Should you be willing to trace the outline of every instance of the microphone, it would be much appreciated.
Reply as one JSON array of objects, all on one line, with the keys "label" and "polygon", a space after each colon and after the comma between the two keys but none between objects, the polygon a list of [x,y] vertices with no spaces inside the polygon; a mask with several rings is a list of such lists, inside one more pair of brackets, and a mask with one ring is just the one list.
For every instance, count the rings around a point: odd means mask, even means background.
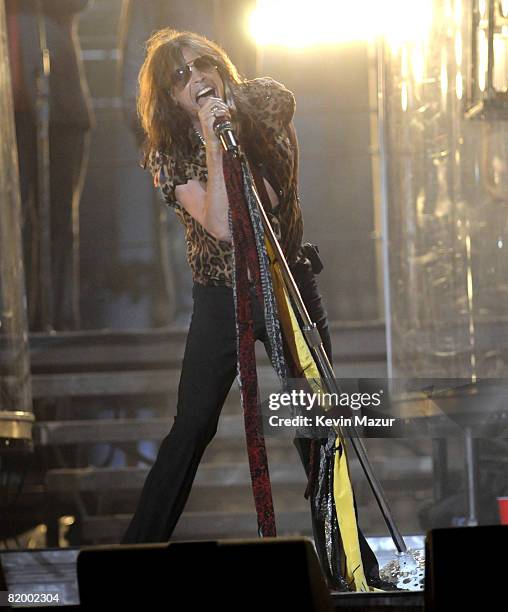
[{"label": "microphone", "polygon": [[215,135],[219,138],[225,151],[232,153],[235,158],[238,154],[238,144],[230,121],[222,117],[217,117],[214,122],[213,127]]}]

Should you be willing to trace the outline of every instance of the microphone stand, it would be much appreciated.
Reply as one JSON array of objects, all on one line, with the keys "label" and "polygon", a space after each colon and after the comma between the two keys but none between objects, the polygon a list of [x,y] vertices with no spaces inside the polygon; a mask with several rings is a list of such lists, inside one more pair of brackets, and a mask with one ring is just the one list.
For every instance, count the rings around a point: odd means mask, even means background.
[{"label": "microphone stand", "polygon": [[[215,128],[226,152],[240,159],[243,170],[252,190],[264,226],[265,236],[269,241],[282,272],[284,282],[303,324],[302,331],[308,345],[314,357],[326,388],[328,392],[340,394],[340,389],[337,383],[332,366],[324,349],[319,332],[315,323],[311,320],[298,288],[289,268],[288,264],[268,219],[257,191],[248,159],[241,151],[239,146],[236,142],[229,122],[225,122]],[[355,425],[344,427],[337,425],[332,428],[343,441],[346,433],[357,456],[396,548],[406,569],[411,570],[416,569],[416,562],[407,548],[400,531],[396,524],[383,489],[370,463],[365,446],[359,436]]]}]

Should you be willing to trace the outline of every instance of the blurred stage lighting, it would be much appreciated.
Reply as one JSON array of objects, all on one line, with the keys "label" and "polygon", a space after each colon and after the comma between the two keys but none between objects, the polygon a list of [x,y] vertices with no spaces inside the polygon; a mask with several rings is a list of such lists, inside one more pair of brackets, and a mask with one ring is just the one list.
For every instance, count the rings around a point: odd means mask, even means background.
[{"label": "blurred stage lighting", "polygon": [[249,20],[250,34],[259,46],[281,46],[296,49],[313,46],[373,40],[382,35],[393,48],[409,42],[419,42],[425,40],[430,29],[432,18],[432,0],[365,0],[361,2],[338,0],[258,0]]}]

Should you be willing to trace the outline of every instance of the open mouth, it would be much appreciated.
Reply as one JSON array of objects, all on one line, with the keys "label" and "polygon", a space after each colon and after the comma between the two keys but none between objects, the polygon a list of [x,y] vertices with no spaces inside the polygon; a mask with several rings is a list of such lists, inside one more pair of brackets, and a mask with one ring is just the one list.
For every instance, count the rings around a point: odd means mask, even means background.
[{"label": "open mouth", "polygon": [[216,92],[214,88],[210,86],[208,86],[198,92],[196,96],[196,102],[200,102],[199,101],[211,96],[216,96]]}]

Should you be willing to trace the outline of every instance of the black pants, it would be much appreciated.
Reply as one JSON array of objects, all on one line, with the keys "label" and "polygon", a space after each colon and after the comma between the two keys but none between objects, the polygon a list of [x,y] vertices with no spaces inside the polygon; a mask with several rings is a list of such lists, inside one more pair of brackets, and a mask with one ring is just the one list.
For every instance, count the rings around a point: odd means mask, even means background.
[{"label": "black pants", "polygon": [[[168,541],[185,506],[202,456],[208,444],[215,435],[221,410],[236,375],[236,334],[233,289],[226,287],[205,286],[195,283],[193,289],[194,306],[183,361],[178,393],[177,413],[171,431],[162,441],[156,460],[149,473],[143,487],[137,509],[121,541],[121,544]],[[303,265],[293,270],[294,276],[312,320],[317,324],[326,352],[331,358],[331,345],[325,312],[313,273],[309,266]],[[267,344],[263,310],[252,290],[253,307],[256,338]],[[307,472],[309,439],[296,439],[296,444]]]}]

